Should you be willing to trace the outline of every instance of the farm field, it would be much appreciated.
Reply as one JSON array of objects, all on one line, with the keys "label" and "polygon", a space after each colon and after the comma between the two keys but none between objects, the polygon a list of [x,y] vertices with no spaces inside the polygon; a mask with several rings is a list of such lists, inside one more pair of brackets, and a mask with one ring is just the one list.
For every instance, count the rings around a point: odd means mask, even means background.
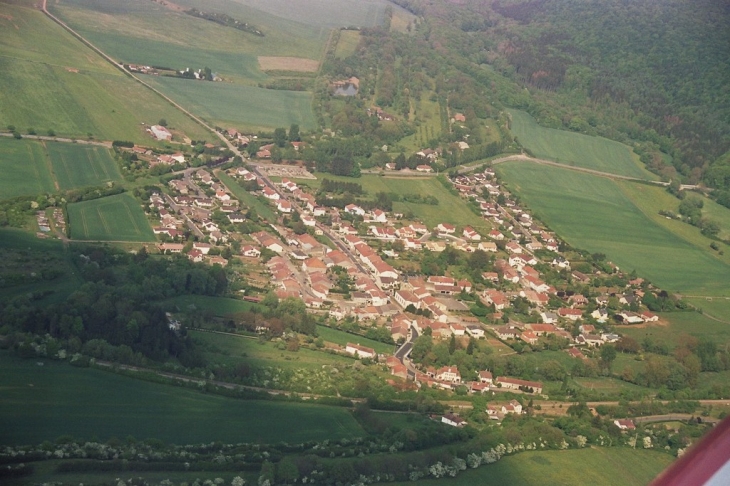
[{"label": "farm field", "polygon": [[4,174],[0,180],[0,200],[20,196],[55,192],[54,181],[50,172],[49,161],[45,155],[42,147],[39,143],[27,140],[17,140],[2,137],[0,141],[0,173]]},{"label": "farm field", "polygon": [[244,129],[288,127],[292,124],[299,124],[302,130],[308,130],[315,127],[316,123],[311,105],[312,97],[311,93],[267,89],[224,83],[202,82],[193,82],[182,79],[146,76],[145,81],[164,92],[174,100],[205,119],[223,126],[231,125]]},{"label": "farm field", "polygon": [[359,31],[347,30],[340,30],[340,37],[335,52],[335,57],[342,59],[347,58],[355,52],[360,40],[360,35]]},{"label": "farm field", "polygon": [[[730,265],[730,251],[723,254],[713,250],[708,246],[714,241],[701,234],[700,229],[681,221],[670,219],[659,214],[659,210],[669,210],[677,214],[680,202],[677,198],[668,193],[664,188],[651,185],[639,184],[622,181],[617,181],[617,185],[624,193],[646,216],[659,225],[665,228],[686,241],[705,251],[713,257]],[[704,199],[708,209],[714,213],[711,219],[715,220],[730,232],[730,210],[719,205],[708,199]],[[718,242],[721,248],[730,249],[730,247]],[[709,216],[706,211],[703,207],[703,216]],[[700,197],[691,194],[686,197]],[[713,203],[717,208],[713,207],[708,203]],[[726,295],[730,296],[730,287]]]},{"label": "farm field", "polygon": [[[673,313],[660,313],[660,323],[655,323],[641,327],[633,326],[621,326],[617,328],[623,334],[629,335],[640,342],[648,336],[657,341],[667,341],[672,347],[681,341],[682,335],[686,334],[713,341],[720,345],[730,343],[730,325],[724,322],[719,322],[697,312],[675,312]],[[689,299],[691,303],[699,304],[693,299]],[[663,321],[667,325],[662,325]]]},{"label": "farm field", "polygon": [[344,347],[348,343],[353,343],[372,348],[379,353],[393,353],[395,346],[384,343],[353,334],[348,333],[344,331],[324,326],[318,325],[317,330],[318,337],[320,337],[325,341],[340,345]]},{"label": "farm field", "polygon": [[112,158],[109,150],[103,147],[78,145],[63,143],[50,143],[46,145],[56,179],[61,190],[66,190],[86,186],[98,185],[110,181],[118,181],[122,179],[116,163]]},{"label": "farm field", "polygon": [[0,440],[3,444],[36,444],[65,435],[83,439],[97,438],[103,442],[114,436],[122,438],[131,435],[139,439],[154,437],[169,443],[188,444],[214,441],[231,442],[293,442],[330,439],[363,435],[363,431],[346,409],[316,405],[242,400],[201,393],[174,386],[147,382],[98,370],[78,368],[45,359],[42,367],[36,364],[38,360],[22,360],[4,351],[0,353],[0,363],[5,371],[0,378],[3,393],[0,399]]},{"label": "farm field", "polygon": [[[525,452],[506,457],[493,464],[462,472],[455,478],[429,480],[427,484],[435,486],[489,485],[560,486],[582,485],[609,486],[617,485],[632,486],[642,486],[648,483],[674,460],[671,456],[660,452],[625,448],[608,448],[599,447],[579,450]],[[405,486],[411,483],[387,483],[399,486]]]},{"label": "farm field", "polygon": [[460,228],[468,224],[478,231],[483,232],[490,230],[490,224],[485,220],[471,211],[464,200],[450,193],[436,177],[390,177],[371,174],[364,174],[359,178],[342,177],[326,173],[316,173],[317,180],[296,180],[300,185],[307,186],[315,191],[320,187],[321,179],[325,179],[361,184],[366,193],[366,197],[372,198],[376,193],[381,192],[400,194],[409,194],[432,195],[439,200],[439,205],[418,204],[403,202],[393,202],[393,211],[405,213],[412,212],[415,217],[421,220],[430,228],[437,226],[440,222],[448,222],[456,225]]},{"label": "farm field", "polygon": [[531,151],[536,157],[604,172],[637,178],[651,180],[656,179],[655,175],[645,170],[635,154],[626,145],[600,137],[594,137],[564,130],[542,127],[528,113],[517,110],[509,110],[512,120],[510,129],[524,147]]},{"label": "farm field", "polygon": [[156,241],[153,233],[139,203],[129,194],[124,193],[93,200],[69,204],[68,211],[70,233],[71,239],[82,240],[121,241],[132,241],[141,242]]},{"label": "farm field", "polygon": [[703,311],[703,313],[730,324],[730,296],[722,297],[691,297],[683,296],[683,299]]},{"label": "farm field", "polygon": [[207,359],[212,363],[231,364],[247,363],[257,367],[277,367],[294,370],[302,369],[319,370],[324,364],[346,365],[354,363],[356,359],[348,357],[305,348],[301,348],[296,352],[279,350],[273,342],[261,342],[256,338],[241,337],[198,331],[188,331],[194,340],[200,345]]},{"label": "farm field", "polygon": [[153,93],[129,79],[37,10],[2,3],[0,10],[0,68],[5,73],[0,80],[0,126],[14,125],[23,132],[30,126],[42,134],[51,129],[60,136],[79,137],[93,136],[105,140],[124,139],[148,144],[152,141],[140,126],[143,121],[155,121],[162,117],[166,118],[170,125],[185,131],[193,138],[204,137],[205,132]]},{"label": "farm field", "polygon": [[717,236],[722,239],[730,239],[730,209],[725,207],[706,197],[702,197],[704,205],[702,211],[703,217],[716,221],[720,226],[720,232]]},{"label": "farm field", "polygon": [[636,270],[638,274],[668,291],[714,295],[725,293],[730,286],[730,265],[717,260],[706,251],[695,246],[655,223],[637,208],[616,183],[608,179],[553,167],[511,162],[498,165],[497,170],[512,190],[516,192],[537,217],[574,247],[606,254],[609,259],[626,271]]}]

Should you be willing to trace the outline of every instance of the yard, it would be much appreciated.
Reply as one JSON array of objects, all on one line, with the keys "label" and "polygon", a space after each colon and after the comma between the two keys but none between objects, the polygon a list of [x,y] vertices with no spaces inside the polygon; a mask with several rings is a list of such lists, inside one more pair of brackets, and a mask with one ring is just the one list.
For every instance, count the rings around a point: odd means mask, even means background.
[{"label": "yard", "polygon": [[318,337],[322,338],[324,341],[336,344],[345,347],[347,343],[353,343],[372,348],[378,353],[391,354],[394,352],[395,346],[387,344],[360,336],[356,335],[340,330],[324,326],[318,325],[317,330]]},{"label": "yard", "polygon": [[133,197],[125,193],[116,195],[68,205],[69,226],[71,239],[81,240],[122,241],[147,242],[155,241],[155,237],[140,205]]},{"label": "yard", "polygon": [[507,163],[498,165],[497,170],[508,184],[509,189],[517,193],[532,212],[572,246],[590,251],[603,253],[623,270],[630,272],[635,269],[638,274],[668,291],[714,295],[727,292],[730,287],[730,265],[716,259],[706,251],[686,241],[646,216],[625,194],[619,185],[608,179],[558,168],[527,163]]},{"label": "yard", "polygon": [[644,179],[656,179],[655,175],[645,170],[635,154],[626,145],[600,137],[594,137],[574,132],[543,127],[539,125],[528,113],[517,110],[509,110],[512,119],[511,130],[523,146],[529,150],[538,158],[543,158],[570,165],[587,168],[609,173]]},{"label": "yard", "polygon": [[0,363],[4,371],[0,377],[0,386],[3,390],[0,400],[0,435],[2,444],[36,444],[65,435],[81,439],[105,441],[112,437],[126,438],[130,435],[140,439],[153,437],[169,443],[188,444],[216,441],[229,442],[296,442],[358,436],[364,432],[346,409],[325,406],[264,401],[240,400],[202,393],[179,387],[152,383],[93,369],[74,368],[65,363],[47,360],[22,360],[3,350],[0,354]]}]

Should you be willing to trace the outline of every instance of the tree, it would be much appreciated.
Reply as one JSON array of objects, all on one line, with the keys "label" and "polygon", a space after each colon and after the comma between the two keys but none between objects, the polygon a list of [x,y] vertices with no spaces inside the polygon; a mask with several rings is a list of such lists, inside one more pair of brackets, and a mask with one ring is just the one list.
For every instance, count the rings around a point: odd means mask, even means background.
[{"label": "tree", "polygon": [[289,131],[288,138],[290,142],[297,142],[301,140],[300,135],[300,129],[298,124],[292,124],[290,127]]},{"label": "tree", "polygon": [[617,353],[616,348],[611,345],[605,345],[601,347],[600,359],[602,368],[606,370],[610,373],[613,361],[616,359]]},{"label": "tree", "polygon": [[166,119],[163,118],[158,121],[158,125],[163,127],[167,127],[168,124]]},{"label": "tree", "polygon": [[281,148],[285,147],[287,140],[286,128],[277,128],[274,130],[273,139],[275,145]]},{"label": "tree", "polygon": [[452,334],[449,344],[448,349],[450,355],[453,355],[456,349],[456,340],[454,335]]},{"label": "tree", "polygon": [[467,355],[473,355],[474,351],[476,347],[476,340],[472,337],[470,337],[466,350]]}]

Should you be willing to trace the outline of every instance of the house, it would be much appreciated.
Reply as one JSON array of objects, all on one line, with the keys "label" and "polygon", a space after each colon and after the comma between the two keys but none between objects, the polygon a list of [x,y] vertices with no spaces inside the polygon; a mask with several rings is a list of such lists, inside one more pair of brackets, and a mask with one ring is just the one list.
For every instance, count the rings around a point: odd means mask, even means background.
[{"label": "house", "polygon": [[494,331],[498,338],[502,340],[510,339],[514,339],[517,335],[518,331],[513,328],[505,326],[500,326],[502,327],[497,327]]},{"label": "house", "polygon": [[437,231],[442,234],[454,234],[456,230],[456,226],[446,223],[439,223],[436,228]]},{"label": "house", "polygon": [[174,243],[163,243],[157,246],[162,253],[168,252],[171,253],[181,253],[184,247],[184,244]]},{"label": "house", "polygon": [[497,240],[499,241],[504,240],[505,236],[500,231],[495,229],[495,230],[490,231],[489,236],[492,239]]},{"label": "house", "polygon": [[364,216],[366,211],[362,208],[354,204],[349,204],[344,208],[345,212],[351,214],[360,216]]},{"label": "house", "polygon": [[198,250],[202,252],[202,254],[207,255],[212,247],[210,244],[201,242],[194,242],[193,245],[193,249]]},{"label": "house", "polygon": [[520,339],[525,342],[531,345],[533,345],[537,344],[538,340],[538,338],[533,332],[529,331],[525,331],[520,335]]},{"label": "house", "polygon": [[425,164],[421,164],[416,167],[416,169],[418,172],[422,172],[427,173],[433,172],[433,170],[430,165]]},{"label": "house", "polygon": [[466,332],[472,337],[477,339],[482,338],[486,335],[485,334],[484,329],[480,326],[476,324],[469,324],[467,325],[466,326]]},{"label": "house", "polygon": [[407,306],[412,305],[418,309],[420,306],[420,301],[412,292],[405,290],[397,290],[394,297],[396,302],[404,308],[409,307]]},{"label": "house", "polygon": [[280,199],[280,195],[274,190],[267,186],[263,188],[263,194],[267,199],[274,200],[278,201]]},{"label": "house", "polygon": [[572,321],[576,321],[582,318],[582,311],[578,309],[564,308],[558,309],[558,314],[560,317],[568,319]]},{"label": "house", "polygon": [[489,242],[480,242],[477,247],[477,249],[482,251],[496,253],[498,250],[497,244],[491,241],[487,241]]},{"label": "house", "polygon": [[459,122],[463,123],[466,122],[466,116],[461,113],[455,113],[453,117],[454,122]]},{"label": "house", "polygon": [[446,366],[437,370],[434,377],[439,380],[452,383],[457,384],[461,383],[461,376],[456,366]]},{"label": "house", "polygon": [[453,414],[446,414],[441,418],[441,422],[451,426],[458,427],[462,427],[468,423],[458,416]]},{"label": "house", "polygon": [[359,358],[372,358],[376,356],[376,353],[374,349],[352,343],[347,343],[345,350],[346,352],[355,356]]},{"label": "house", "polygon": [[277,210],[283,213],[291,213],[292,209],[292,206],[290,202],[285,200],[279,200],[277,203]]},{"label": "house", "polygon": [[246,257],[255,258],[256,258],[260,257],[261,253],[257,248],[251,245],[247,245],[243,247],[242,248],[242,255]]},{"label": "house", "polygon": [[503,389],[520,390],[532,393],[542,393],[543,386],[541,382],[537,382],[507,377],[499,377],[494,381],[499,384],[500,384]]},{"label": "house", "polygon": [[150,127],[151,134],[158,140],[170,141],[172,139],[172,135],[167,128],[159,125],[154,125]]},{"label": "house", "polygon": [[616,419],[618,420],[614,420],[614,425],[615,425],[621,430],[635,430],[636,428],[634,423],[633,420],[629,419]]},{"label": "house", "polygon": [[468,226],[463,229],[463,236],[467,239],[473,241],[477,241],[481,240],[481,235],[478,233],[472,228]]},{"label": "house", "polygon": [[509,301],[506,295],[502,292],[498,290],[494,289],[486,289],[481,296],[481,300],[487,305],[494,305],[495,310],[502,310],[507,307],[509,307]]},{"label": "house", "polygon": [[659,320],[659,317],[651,312],[647,311],[641,312],[641,316],[645,322],[655,322]]},{"label": "house", "polygon": [[583,354],[578,348],[572,347],[566,350],[566,351],[571,357],[581,359],[586,359],[586,358]]},{"label": "house", "polygon": [[479,371],[478,374],[478,378],[481,383],[492,384],[493,384],[493,376],[491,372],[487,370],[483,370],[485,371]]},{"label": "house", "polygon": [[202,251],[193,249],[189,252],[187,256],[193,262],[202,262],[203,260],[203,253]]}]

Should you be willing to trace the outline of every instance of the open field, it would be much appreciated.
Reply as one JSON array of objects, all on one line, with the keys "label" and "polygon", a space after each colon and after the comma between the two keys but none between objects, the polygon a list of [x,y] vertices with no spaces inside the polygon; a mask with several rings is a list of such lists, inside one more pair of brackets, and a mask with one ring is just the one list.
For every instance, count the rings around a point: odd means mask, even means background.
[{"label": "open field", "polygon": [[47,143],[46,147],[53,167],[53,172],[58,182],[60,189],[65,190],[86,186],[98,185],[105,182],[122,180],[116,163],[112,158],[109,149],[97,146],[87,146],[62,143]]},{"label": "open field", "polygon": [[[683,334],[688,334],[696,337],[710,340],[716,342],[719,346],[730,342],[730,324],[716,321],[696,312],[675,312],[673,313],[660,313],[660,319],[669,323],[665,326],[661,325],[647,325],[643,327],[629,326],[622,326],[617,329],[622,333],[632,337],[640,342],[647,336],[660,341],[667,341],[672,347],[680,342]],[[695,303],[694,298],[690,302]]]},{"label": "open field", "polygon": [[415,101],[415,109],[418,114],[418,118],[421,123],[417,128],[415,133],[402,139],[399,143],[408,150],[414,151],[418,151],[428,146],[429,140],[436,139],[441,135],[442,126],[441,119],[441,109],[438,101],[432,101],[431,97],[433,93],[429,92],[424,94],[419,101]]},{"label": "open field", "polygon": [[224,126],[232,125],[244,129],[288,127],[292,124],[299,124],[302,130],[313,129],[316,125],[311,105],[312,97],[311,93],[267,89],[225,83],[199,82],[175,78],[153,77],[147,76],[145,80],[168,95],[177,102],[209,121]]},{"label": "open field", "polygon": [[32,141],[0,138],[0,171],[3,175],[0,179],[0,200],[18,196],[55,192],[54,182],[49,169],[49,163],[40,144]]},{"label": "open field", "polygon": [[258,304],[229,298],[198,295],[182,295],[168,300],[163,303],[174,312],[174,308],[179,308],[182,312],[193,306],[198,309],[209,310],[216,316],[223,317],[252,310],[262,306]]},{"label": "open field", "polygon": [[621,175],[644,179],[656,179],[656,176],[645,170],[637,157],[628,146],[600,137],[593,137],[573,132],[542,127],[528,113],[517,110],[508,110],[512,117],[511,130],[522,145],[533,153],[535,157],[544,158],[566,164]]},{"label": "open field", "polygon": [[[659,214],[659,210],[669,210],[677,214],[680,202],[677,198],[671,195],[662,187],[618,181],[618,186],[631,201],[650,219],[660,226],[665,228],[689,243],[705,251],[713,257],[730,265],[730,251],[726,251],[723,255],[709,247],[713,240],[702,235],[700,229],[684,222],[668,218]],[[730,210],[719,205],[706,198],[705,203],[714,216],[710,219],[714,219],[730,232]],[[730,247],[718,242],[721,249],[730,250]],[[730,287],[725,295],[730,296]],[[703,217],[707,214],[703,207]],[[690,195],[686,197],[700,197]],[[709,203],[713,204],[718,207],[713,207]]]},{"label": "open field", "polygon": [[105,140],[124,139],[150,144],[151,140],[140,126],[142,121],[155,122],[164,116],[170,125],[185,131],[193,138],[205,138],[205,131],[151,92],[127,77],[38,11],[2,3],[0,9],[6,17],[0,17],[0,68],[4,74],[0,80],[0,126],[12,124],[23,132],[30,126],[42,133],[50,129],[63,136],[78,137],[91,135]]},{"label": "open field", "polygon": [[622,269],[628,271],[636,270],[641,276],[668,290],[703,295],[726,294],[730,284],[730,265],[716,259],[706,251],[688,242],[655,223],[637,208],[616,183],[608,179],[553,167],[521,163],[507,163],[498,166],[498,171],[536,216],[547,224],[572,246],[594,252],[602,252]]},{"label": "open field", "polygon": [[117,195],[70,204],[68,206],[69,225],[71,238],[79,240],[130,241],[144,242],[156,240],[139,203],[129,194],[123,193]]},{"label": "open field", "polygon": [[703,217],[716,221],[720,226],[721,229],[718,235],[721,239],[730,239],[730,208],[727,208],[706,197],[702,197],[704,205],[702,211]]},{"label": "open field", "polygon": [[360,40],[360,32],[352,30],[340,30],[340,37],[335,50],[335,57],[342,59],[346,58],[355,53],[355,52]]},{"label": "open field", "polygon": [[415,217],[421,220],[431,228],[442,222],[448,222],[456,225],[461,228],[466,225],[470,225],[478,231],[482,232],[490,230],[490,224],[485,220],[471,211],[464,200],[450,193],[436,177],[390,177],[371,174],[364,174],[359,178],[341,177],[326,173],[316,173],[317,180],[296,180],[299,184],[310,187],[316,191],[321,183],[321,179],[325,179],[361,184],[368,198],[373,198],[377,192],[382,192],[400,194],[409,194],[432,195],[439,200],[439,205],[418,204],[403,202],[393,202],[393,211],[405,213],[412,212]]},{"label": "open field", "polygon": [[43,367],[36,364],[37,360],[22,360],[6,352],[0,352],[0,363],[5,371],[0,378],[3,393],[0,397],[0,444],[34,444],[66,435],[86,439],[96,438],[102,441],[114,436],[122,438],[131,435],[141,439],[151,437],[172,443],[188,444],[213,441],[232,442],[294,442],[356,436],[364,434],[356,422],[345,409],[305,404],[239,400],[201,393],[178,387],[147,382],[98,370],[74,368],[64,363],[45,360]]},{"label": "open field", "polygon": [[348,343],[353,343],[372,348],[379,353],[393,353],[395,346],[387,344],[360,336],[351,334],[341,330],[319,325],[317,327],[317,334],[325,341],[340,345],[344,347]]},{"label": "open field", "polygon": [[[660,452],[625,448],[591,448],[578,450],[525,452],[506,457],[496,463],[460,473],[456,478],[429,480],[428,484],[433,486],[490,485],[558,486],[583,485],[589,484],[597,486],[629,485],[642,486],[648,483],[674,460],[671,456]],[[404,486],[412,483],[387,483],[392,485]]]},{"label": "open field", "polygon": [[722,297],[688,297],[684,296],[683,299],[690,303],[708,315],[725,322],[730,326],[730,296]]},{"label": "open field", "polygon": [[266,219],[270,222],[273,222],[277,220],[277,216],[272,208],[266,203],[260,200],[255,196],[241,187],[235,180],[222,171],[216,171],[216,175],[229,189],[237,199],[247,206],[254,209],[259,217]]},{"label": "open field", "polygon": [[290,71],[315,72],[319,69],[319,61],[311,59],[292,57],[282,57],[260,56],[259,55],[258,60],[260,66],[263,71]]},{"label": "open field", "polygon": [[295,352],[279,350],[274,342],[262,342],[257,339],[198,331],[190,331],[190,334],[203,349],[206,357],[211,363],[232,364],[246,363],[256,367],[277,367],[294,370],[302,369],[317,370],[321,369],[323,365],[345,365],[355,363],[354,358],[328,353],[323,351],[308,349],[303,347]]}]

